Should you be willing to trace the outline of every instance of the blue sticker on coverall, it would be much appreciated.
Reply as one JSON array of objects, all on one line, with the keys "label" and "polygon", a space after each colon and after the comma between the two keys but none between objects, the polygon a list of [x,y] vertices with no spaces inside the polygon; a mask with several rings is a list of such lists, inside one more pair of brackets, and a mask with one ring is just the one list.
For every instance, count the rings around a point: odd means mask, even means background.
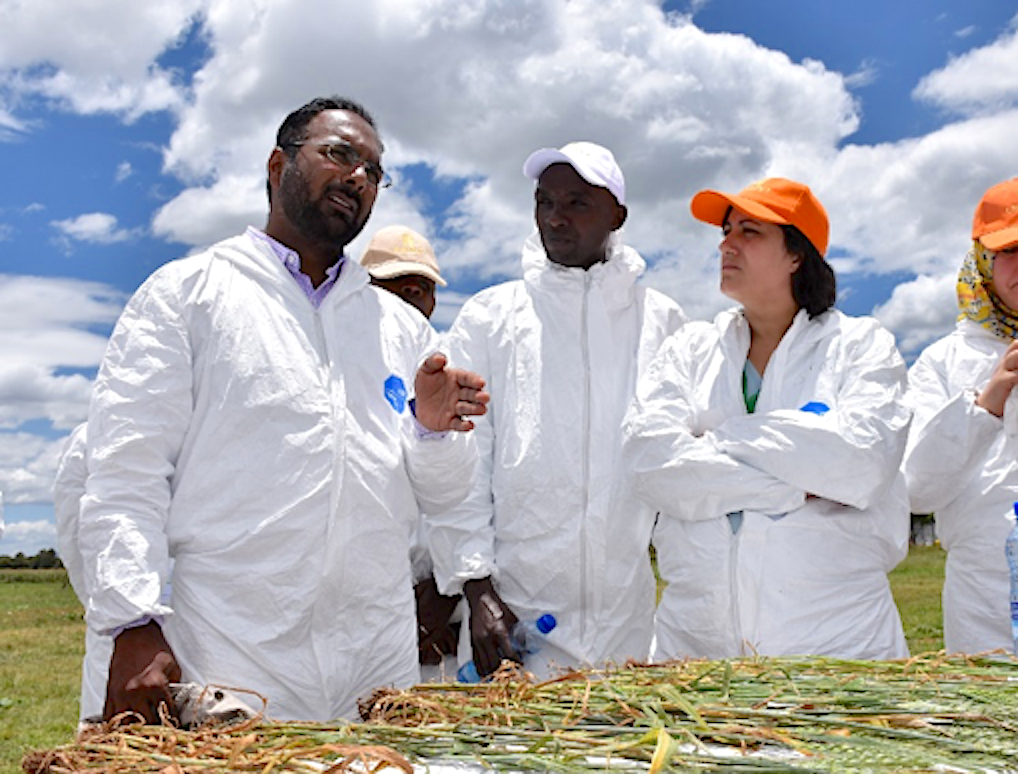
[{"label": "blue sticker on coverall", "polygon": [[822,402],[811,401],[807,403],[800,408],[801,411],[809,412],[821,415],[829,411],[829,406]]},{"label": "blue sticker on coverall", "polygon": [[403,381],[399,376],[392,374],[384,381],[384,393],[386,399],[396,412],[402,414],[406,405],[407,395],[407,391]]}]

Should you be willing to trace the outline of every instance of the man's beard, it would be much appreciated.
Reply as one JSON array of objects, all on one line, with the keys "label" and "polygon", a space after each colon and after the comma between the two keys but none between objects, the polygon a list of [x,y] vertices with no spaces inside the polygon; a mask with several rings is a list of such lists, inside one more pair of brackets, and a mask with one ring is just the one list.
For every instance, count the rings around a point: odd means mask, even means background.
[{"label": "man's beard", "polygon": [[[335,184],[323,190],[321,199],[311,200],[308,181],[296,164],[289,164],[285,169],[280,180],[280,186],[277,192],[283,211],[293,226],[309,241],[317,244],[339,255],[345,246],[359,234],[365,225],[364,221],[358,222],[363,200],[359,192],[347,185]],[[351,221],[346,221],[341,216],[329,217],[323,207],[331,190],[340,192],[357,204],[358,213],[351,213]]]}]

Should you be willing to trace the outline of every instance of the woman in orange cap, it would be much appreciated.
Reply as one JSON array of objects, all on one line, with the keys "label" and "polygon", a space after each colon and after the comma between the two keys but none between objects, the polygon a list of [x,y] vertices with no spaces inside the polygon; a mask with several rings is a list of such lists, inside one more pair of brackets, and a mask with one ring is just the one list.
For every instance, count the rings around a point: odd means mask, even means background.
[{"label": "woman in orange cap", "polygon": [[907,656],[907,648],[886,575],[906,554],[909,523],[907,495],[899,469],[910,414],[903,399],[907,371],[890,334],[871,318],[851,318],[835,310],[835,276],[823,257],[828,245],[828,215],[806,185],[775,177],[750,186],[736,195],[702,190],[690,205],[696,219],[723,227],[720,258],[721,291],[740,304],[709,322],[690,322],[665,344],[640,386],[626,421],[626,454],[644,498],[660,512],[654,540],[665,588],[657,614],[654,658],[803,654],[879,659]]},{"label": "woman in orange cap", "polygon": [[998,648],[1013,649],[1009,611],[1009,579],[1003,544],[1014,522],[1013,507],[1018,497],[1018,461],[1008,436],[1008,425],[1018,420],[1009,397],[1018,381],[1018,210],[1018,181],[1017,177],[987,189],[974,214],[971,247],[961,267],[957,288],[959,315],[955,331],[926,349],[908,373],[914,414],[904,468],[914,513],[935,513],[938,537],[948,553],[943,593],[944,639],[947,651],[974,653]]}]

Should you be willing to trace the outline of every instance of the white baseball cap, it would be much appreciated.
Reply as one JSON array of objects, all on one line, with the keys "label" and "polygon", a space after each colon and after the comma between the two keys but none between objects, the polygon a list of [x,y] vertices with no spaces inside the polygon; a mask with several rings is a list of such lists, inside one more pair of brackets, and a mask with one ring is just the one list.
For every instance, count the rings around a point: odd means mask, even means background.
[{"label": "white baseball cap", "polygon": [[523,166],[523,171],[526,176],[536,181],[549,166],[558,163],[568,163],[587,182],[595,186],[605,188],[612,194],[620,205],[625,205],[625,183],[623,174],[610,150],[594,143],[581,141],[568,144],[559,149],[545,148],[536,151],[529,156]]}]

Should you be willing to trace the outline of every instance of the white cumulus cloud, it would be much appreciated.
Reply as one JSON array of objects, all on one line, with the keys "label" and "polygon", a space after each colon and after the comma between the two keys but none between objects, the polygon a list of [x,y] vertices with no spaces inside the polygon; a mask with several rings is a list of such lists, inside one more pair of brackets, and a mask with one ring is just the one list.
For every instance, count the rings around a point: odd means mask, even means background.
[{"label": "white cumulus cloud", "polygon": [[53,522],[42,520],[24,520],[14,521],[8,520],[5,529],[0,529],[0,555],[14,556],[20,553],[26,556],[35,556],[40,550],[48,548],[55,548],[56,540],[56,528]]},{"label": "white cumulus cloud", "polygon": [[0,70],[6,71],[6,88],[17,99],[39,94],[70,110],[81,113],[116,112],[131,120],[149,111],[177,108],[186,99],[186,91],[174,72],[158,65],[158,56],[178,44],[205,7],[205,0],[161,0],[157,2],[135,2],[131,0],[91,0],[79,4],[54,0],[13,1],[0,4]]},{"label": "white cumulus cloud", "polygon": [[[0,486],[6,507],[16,504],[45,502],[51,499],[53,482],[59,457],[65,440],[46,440],[35,434],[23,433],[0,433]],[[8,523],[8,530],[13,526]]]},{"label": "white cumulus cloud", "polygon": [[895,334],[902,353],[911,360],[925,347],[951,330],[954,325],[958,312],[956,297],[957,272],[937,276],[921,275],[912,281],[900,284],[894,290],[890,299],[875,310],[874,316]]},{"label": "white cumulus cloud", "polygon": [[979,113],[1018,105],[1018,15],[1009,31],[990,45],[973,50],[952,60],[944,67],[925,76],[914,91],[916,97],[947,109],[965,114]]},{"label": "white cumulus cloud", "polygon": [[56,428],[69,429],[86,417],[91,386],[89,375],[96,369],[105,349],[107,336],[125,301],[123,294],[104,285],[59,278],[0,275],[0,428],[13,428],[33,419],[46,419]]},{"label": "white cumulus cloud", "polygon": [[[188,186],[156,215],[152,229],[163,238],[198,246],[265,220],[264,168],[277,126],[285,113],[313,95],[338,91],[364,102],[377,118],[387,147],[386,166],[425,164],[439,179],[459,183],[461,192],[444,210],[427,216],[447,238],[440,257],[451,276],[490,280],[519,274],[519,246],[532,228],[532,184],[521,176],[522,161],[534,149],[584,138],[612,147],[630,182],[628,239],[670,266],[687,265],[686,252],[710,256],[714,232],[692,224],[685,207],[692,193],[707,184],[739,187],[779,166],[785,174],[805,174],[828,165],[837,145],[859,125],[858,106],[843,76],[811,60],[799,64],[740,35],[706,34],[683,16],[663,14],[658,3],[611,0],[484,2],[387,0],[373,3],[302,2],[300,15],[286,2],[269,3],[252,13],[248,2],[221,0],[210,4],[203,29],[212,54],[201,70],[166,151],[165,166]],[[380,196],[368,231],[415,206],[412,196],[394,188]],[[338,26],[360,31],[343,42],[343,62],[371,61],[353,80],[338,79],[333,32]],[[697,276],[669,288],[696,304],[704,297]]]},{"label": "white cumulus cloud", "polygon": [[130,229],[119,228],[117,217],[108,213],[96,213],[83,214],[71,219],[58,220],[52,221],[51,225],[59,231],[63,237],[69,240],[100,244],[108,244],[130,240],[138,233]]}]

